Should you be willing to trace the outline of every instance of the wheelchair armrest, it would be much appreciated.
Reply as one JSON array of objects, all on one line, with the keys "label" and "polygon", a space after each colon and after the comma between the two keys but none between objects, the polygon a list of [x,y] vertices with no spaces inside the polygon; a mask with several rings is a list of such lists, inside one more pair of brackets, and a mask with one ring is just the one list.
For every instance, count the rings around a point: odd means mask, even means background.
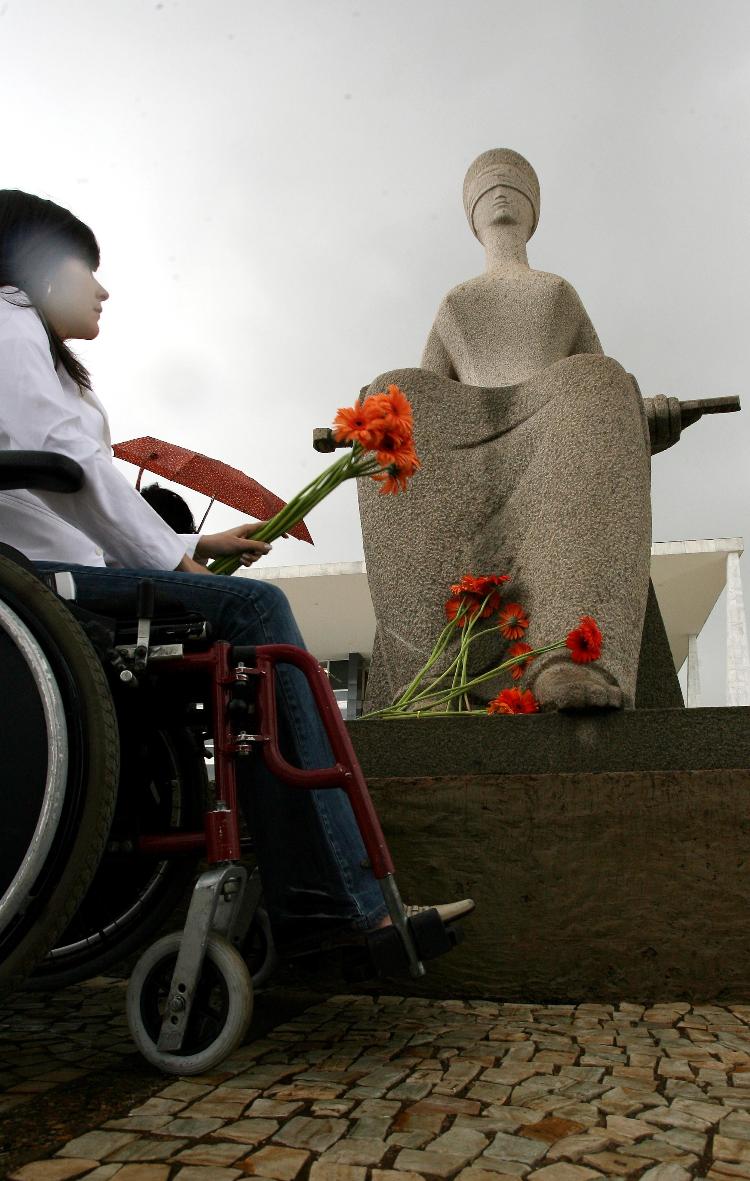
[{"label": "wheelchair armrest", "polygon": [[80,465],[69,457],[53,452],[12,450],[0,452],[0,491],[21,488],[45,490],[55,492],[70,493],[79,491],[84,485],[84,473]]}]

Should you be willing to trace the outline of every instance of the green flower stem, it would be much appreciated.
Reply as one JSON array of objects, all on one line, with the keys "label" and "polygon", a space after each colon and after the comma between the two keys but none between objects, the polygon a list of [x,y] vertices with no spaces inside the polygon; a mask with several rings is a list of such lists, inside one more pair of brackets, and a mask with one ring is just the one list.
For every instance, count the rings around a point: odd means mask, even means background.
[{"label": "green flower stem", "polygon": [[[469,614],[467,603],[462,604],[455,618],[444,627],[426,664],[418,673],[399,699],[390,708],[399,708],[434,695],[436,689],[453,671],[454,675],[453,688],[460,686],[466,675],[466,669],[461,670],[462,653],[467,652],[472,638],[472,632],[481,619],[481,614],[490,598],[492,591],[482,603],[478,611]],[[461,632],[461,639],[458,653],[444,671],[419,693],[414,693],[420,682],[444,651],[450,638],[459,629],[462,618],[466,623]],[[488,634],[493,628],[483,629],[478,635]]]},{"label": "green flower stem", "polygon": [[460,616],[460,612],[458,618],[448,622],[443,629],[426,663],[409,684],[395,704],[397,706],[407,704],[411,698],[412,691],[417,688],[421,680],[440,657],[457,626],[457,620]]},{"label": "green flower stem", "polygon": [[[439,707],[456,698],[465,695],[475,687],[492,679],[517,664],[565,646],[566,640],[559,641],[510,658],[494,668],[469,680],[455,688],[441,691],[436,698],[428,689],[417,695],[408,704],[413,705],[424,697],[434,697],[425,711],[419,711],[419,716],[425,716],[430,712],[437,711]],[[362,716],[368,719],[380,717],[416,716],[415,711],[406,712],[398,703]],[[442,717],[446,711],[441,711]],[[473,713],[474,711],[460,711]]]},{"label": "green flower stem", "polygon": [[[299,492],[275,515],[263,523],[253,535],[254,540],[272,542],[287,533],[327,496],[346,479],[375,474],[382,469],[376,458],[365,452],[358,444],[354,444],[352,450],[347,452],[311,481]],[[231,575],[241,566],[241,558],[234,556],[227,556],[215,560],[209,567],[212,574]]]},{"label": "green flower stem", "polygon": [[565,646],[567,640],[563,639],[554,643],[537,648],[528,653],[524,653],[507,659],[493,669],[472,678],[463,685],[463,689],[469,690],[492,679],[504,671],[526,661],[548,652],[553,651]]}]

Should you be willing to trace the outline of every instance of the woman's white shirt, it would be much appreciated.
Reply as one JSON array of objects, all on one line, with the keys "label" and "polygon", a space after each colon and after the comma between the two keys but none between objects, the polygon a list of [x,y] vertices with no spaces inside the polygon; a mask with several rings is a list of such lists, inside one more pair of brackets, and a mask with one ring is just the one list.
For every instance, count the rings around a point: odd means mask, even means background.
[{"label": "woman's white shirt", "polygon": [[18,305],[24,298],[16,289],[0,288],[0,450],[35,450],[61,453],[77,461],[84,469],[85,483],[81,492],[69,494],[24,490],[0,491],[0,541],[17,548],[33,560],[125,568],[174,569],[187,551],[191,557],[198,538],[177,536],[112,463],[108,415],[93,392],[80,389],[63,368],[55,369],[43,324],[33,307]]}]

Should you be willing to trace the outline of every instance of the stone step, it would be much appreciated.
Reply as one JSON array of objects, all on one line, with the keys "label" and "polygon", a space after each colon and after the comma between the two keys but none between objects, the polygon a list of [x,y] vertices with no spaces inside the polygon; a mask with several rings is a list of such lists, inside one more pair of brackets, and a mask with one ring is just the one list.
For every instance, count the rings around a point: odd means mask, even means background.
[{"label": "stone step", "polygon": [[471,895],[478,910],[465,922],[466,941],[449,955],[430,963],[424,983],[409,985],[416,992],[538,1002],[608,1001],[630,997],[653,1002],[672,1000],[740,1002],[750,1000],[750,708],[614,712],[600,717],[551,715],[358,721],[348,726],[394,857],[402,896],[409,902],[430,903]]}]

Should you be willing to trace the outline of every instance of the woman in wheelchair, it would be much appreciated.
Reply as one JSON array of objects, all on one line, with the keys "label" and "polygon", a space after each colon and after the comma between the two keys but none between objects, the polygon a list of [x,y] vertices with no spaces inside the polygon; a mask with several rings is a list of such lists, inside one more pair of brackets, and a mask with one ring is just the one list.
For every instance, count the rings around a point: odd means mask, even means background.
[{"label": "woman in wheelchair", "polygon": [[[257,525],[249,524],[213,535],[176,534],[113,466],[106,411],[93,391],[87,371],[68,347],[68,340],[96,338],[107,292],[97,279],[99,248],[91,230],[66,210],[49,201],[18,191],[0,191],[0,452],[19,450],[56,452],[75,460],[84,471],[84,487],[71,494],[41,489],[0,491],[0,540],[25,555],[39,572],[71,570],[81,606],[93,600],[100,606],[128,594],[134,599],[143,579],[210,623],[214,637],[235,645],[304,644],[285,597],[275,586],[248,578],[212,576],[197,559],[238,553],[247,567],[269,552],[269,546],[252,538]],[[262,759],[253,759],[253,787],[239,779],[242,802],[249,818],[275,943],[288,951],[347,940],[390,923],[382,892],[368,866],[364,846],[350,806],[341,790],[297,790],[268,772]],[[330,766],[334,758],[304,675],[290,664],[281,666],[277,678],[277,700],[285,757],[306,770]],[[437,907],[444,923],[469,912],[474,904],[468,900]]]}]

